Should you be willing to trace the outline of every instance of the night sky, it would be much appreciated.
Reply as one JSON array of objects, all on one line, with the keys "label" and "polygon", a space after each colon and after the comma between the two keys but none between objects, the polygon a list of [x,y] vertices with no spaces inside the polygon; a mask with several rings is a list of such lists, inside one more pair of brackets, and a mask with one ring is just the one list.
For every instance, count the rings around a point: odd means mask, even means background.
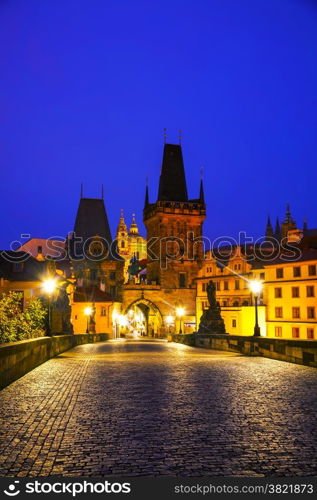
[{"label": "night sky", "polygon": [[163,127],[167,128],[168,142],[178,142],[178,129],[183,129],[183,151],[190,197],[198,197],[200,165],[205,167],[205,189],[208,216],[205,225],[205,234],[211,238],[225,234],[235,236],[240,229],[257,237],[263,234],[267,214],[284,216],[286,203],[290,203],[293,215],[300,226],[305,215],[310,227],[317,227],[317,117],[317,2],[305,0],[171,0],[152,2],[148,0],[0,0],[0,147],[1,177],[0,194],[1,228],[0,248],[5,248],[22,233],[30,233],[32,237],[63,236],[73,228],[82,181],[86,197],[99,197],[104,183],[106,207],[114,235],[121,207],[125,212],[128,223],[134,210],[141,224],[146,176],[149,176],[150,201],[156,200],[163,145]]}]

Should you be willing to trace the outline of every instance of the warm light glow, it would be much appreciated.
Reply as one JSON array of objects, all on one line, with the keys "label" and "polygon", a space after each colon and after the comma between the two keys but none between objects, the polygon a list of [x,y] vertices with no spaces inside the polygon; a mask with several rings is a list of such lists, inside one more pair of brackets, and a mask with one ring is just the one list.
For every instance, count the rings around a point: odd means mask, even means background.
[{"label": "warm light glow", "polygon": [[251,291],[255,294],[259,294],[262,291],[263,287],[263,283],[260,281],[256,280],[252,280],[250,281],[249,282],[249,287]]},{"label": "warm light glow", "polygon": [[55,291],[57,285],[56,284],[56,280],[52,278],[48,278],[42,282],[42,288],[44,292],[50,295],[51,294]]},{"label": "warm light glow", "polygon": [[174,317],[170,315],[171,316],[167,316],[166,319],[166,321],[167,325],[171,325],[174,321]]},{"label": "warm light glow", "polygon": [[176,313],[178,317],[183,317],[185,313],[185,311],[183,307],[179,307],[176,309]]},{"label": "warm light glow", "polygon": [[92,313],[92,307],[88,306],[84,309],[84,313],[86,316],[90,316]]},{"label": "warm light glow", "polygon": [[119,315],[118,319],[119,321],[120,326],[124,327],[125,325],[126,327],[128,322],[127,319],[125,315]]},{"label": "warm light glow", "polygon": [[131,318],[132,317],[134,316],[134,312],[131,308],[128,312],[128,314]]}]

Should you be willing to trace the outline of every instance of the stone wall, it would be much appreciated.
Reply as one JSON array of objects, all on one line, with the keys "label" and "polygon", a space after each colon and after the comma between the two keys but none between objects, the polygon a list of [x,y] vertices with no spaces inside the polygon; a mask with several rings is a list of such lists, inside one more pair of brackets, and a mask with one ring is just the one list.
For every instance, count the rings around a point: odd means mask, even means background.
[{"label": "stone wall", "polygon": [[92,342],[104,341],[109,339],[109,334],[84,334],[80,335],[63,335],[48,337],[43,337],[5,344],[0,344],[0,389],[4,388],[12,382],[25,374],[49,359],[75,346]]},{"label": "stone wall", "polygon": [[192,334],[190,335],[171,335],[168,340],[191,346],[219,350],[234,352],[238,352],[245,355],[254,356],[262,356],[274,359],[315,367],[317,368],[317,341],[280,339],[263,337],[224,335],[204,335]]}]

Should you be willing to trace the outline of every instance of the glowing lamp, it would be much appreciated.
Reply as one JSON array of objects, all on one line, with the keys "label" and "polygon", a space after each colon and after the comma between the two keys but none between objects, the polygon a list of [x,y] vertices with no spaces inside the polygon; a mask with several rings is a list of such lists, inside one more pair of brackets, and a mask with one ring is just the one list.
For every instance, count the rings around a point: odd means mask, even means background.
[{"label": "glowing lamp", "polygon": [[251,280],[249,283],[250,290],[255,294],[259,294],[262,291],[263,287],[263,283],[261,281],[255,280]]},{"label": "glowing lamp", "polygon": [[92,307],[88,306],[84,309],[84,313],[86,316],[90,316],[92,313]]},{"label": "glowing lamp", "polygon": [[176,309],[176,313],[178,317],[180,317],[184,316],[185,312],[185,311],[183,307],[179,307]]},{"label": "glowing lamp", "polygon": [[53,293],[55,290],[57,285],[56,284],[56,280],[52,278],[48,278],[42,282],[42,287],[43,291],[49,295]]}]

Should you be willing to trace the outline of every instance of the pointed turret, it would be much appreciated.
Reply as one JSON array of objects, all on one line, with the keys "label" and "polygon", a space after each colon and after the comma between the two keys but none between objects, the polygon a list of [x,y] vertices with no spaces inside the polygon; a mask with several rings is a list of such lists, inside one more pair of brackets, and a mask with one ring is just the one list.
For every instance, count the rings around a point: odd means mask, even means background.
[{"label": "pointed turret", "polygon": [[188,201],[188,198],[186,182],[181,145],[165,144],[164,146],[163,159],[158,192],[158,201],[177,201],[184,202]]},{"label": "pointed turret", "polygon": [[271,223],[270,216],[268,216],[267,224],[266,226],[265,237],[267,237],[268,238],[273,236],[273,228]]},{"label": "pointed turret", "polygon": [[286,213],[285,218],[282,224],[281,233],[282,238],[288,237],[287,236],[288,232],[291,231],[296,230],[297,228],[295,220],[292,218],[289,203],[286,207]]},{"label": "pointed turret", "polygon": [[275,226],[274,237],[278,240],[280,239],[281,235],[281,230],[279,220],[279,218],[277,217]]},{"label": "pointed turret", "polygon": [[135,216],[135,214],[132,214],[132,222],[130,226],[129,233],[129,234],[138,235],[139,233],[138,227],[136,223]]},{"label": "pointed turret", "polygon": [[104,203],[103,199],[91,198],[81,198],[80,201],[75,222],[74,231],[77,237],[81,237],[84,241],[97,235],[103,238],[111,245],[112,240],[110,228]]},{"label": "pointed turret", "polygon": [[144,205],[144,209],[148,207],[147,206],[149,205],[149,194],[148,185],[146,185],[145,200]]},{"label": "pointed turret", "polygon": [[203,180],[202,178],[200,181],[200,193],[199,200],[203,205],[205,202],[204,193]]},{"label": "pointed turret", "polygon": [[121,209],[120,214],[120,218],[119,223],[117,229],[117,237],[116,235],[117,240],[121,237],[119,236],[123,237],[127,235],[127,227],[125,222],[124,217],[123,209]]},{"label": "pointed turret", "polygon": [[308,226],[307,219],[308,218],[304,217],[303,226],[303,231],[307,231],[308,230]]}]

